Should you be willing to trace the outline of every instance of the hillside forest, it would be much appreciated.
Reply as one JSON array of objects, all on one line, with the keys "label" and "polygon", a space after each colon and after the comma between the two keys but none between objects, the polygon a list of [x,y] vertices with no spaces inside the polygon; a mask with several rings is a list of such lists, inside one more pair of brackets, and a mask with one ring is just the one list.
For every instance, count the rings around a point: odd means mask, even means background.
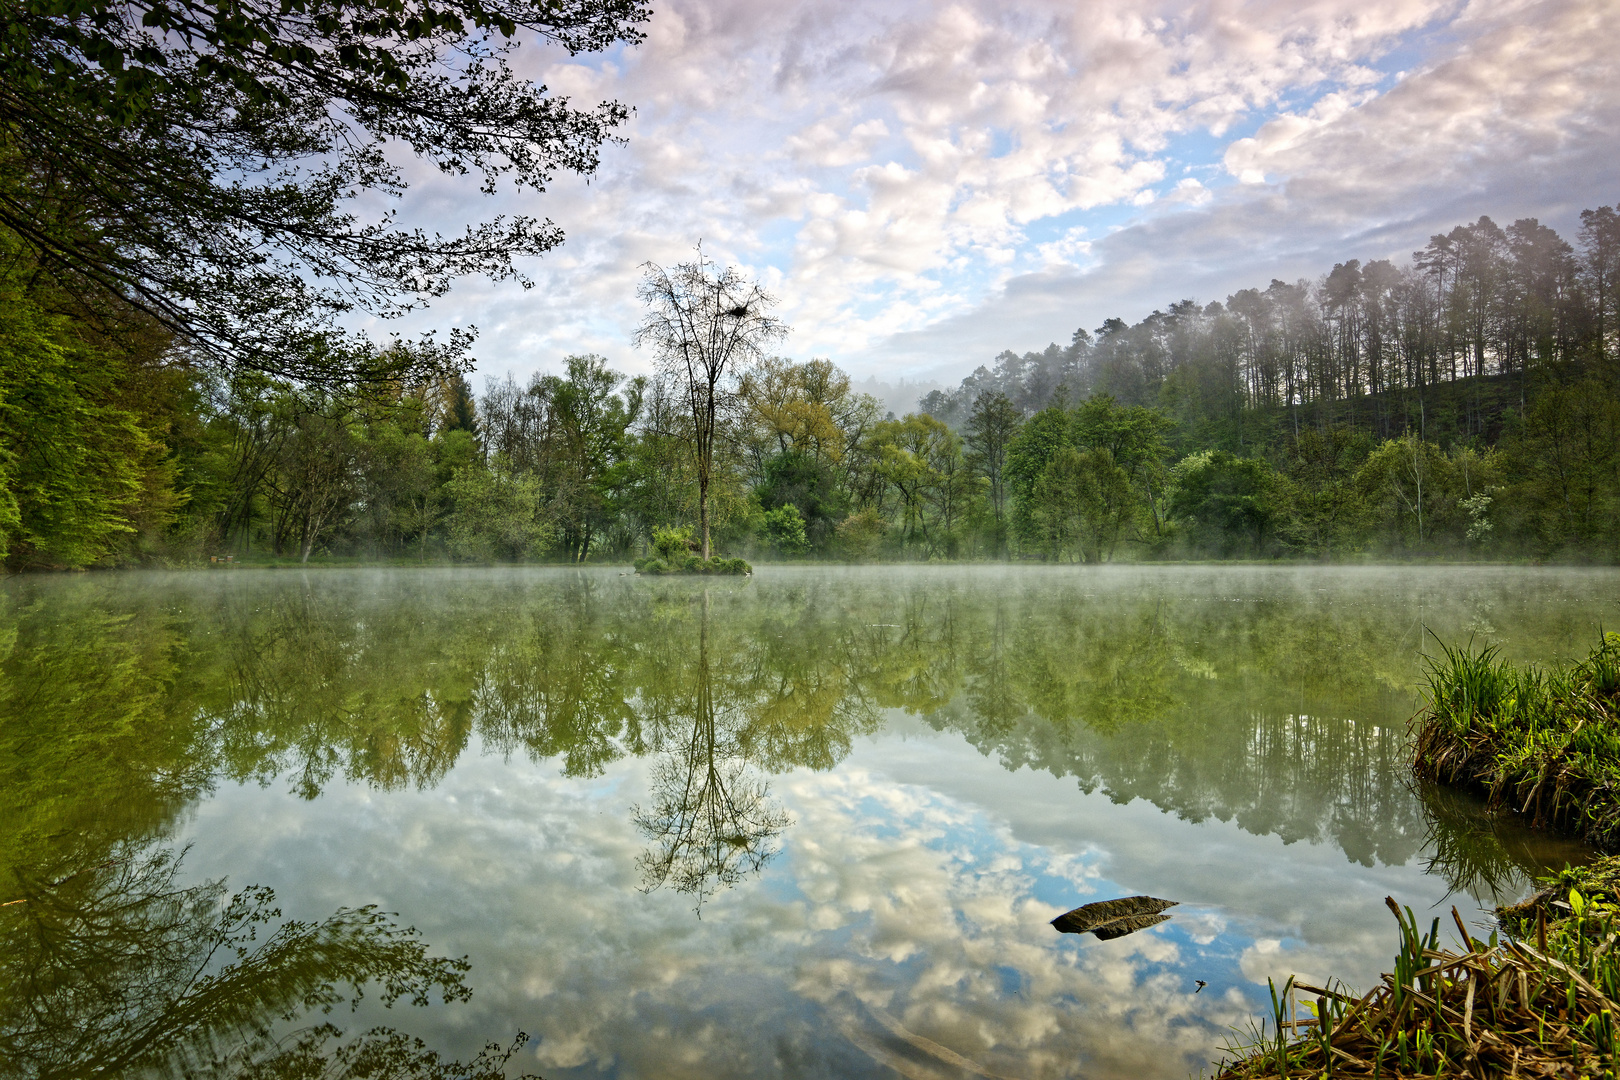
[{"label": "hillside forest", "polygon": [[[1216,302],[1178,301],[1132,324],[1118,318],[1035,353],[1004,352],[949,391],[932,391],[907,416],[887,413],[831,362],[761,355],[722,386],[708,485],[709,521],[718,551],[758,559],[1025,559],[1080,562],[1182,558],[1455,558],[1614,561],[1620,546],[1620,213],[1607,206],[1583,212],[1573,243],[1531,218],[1501,228],[1487,216],[1435,237],[1407,263],[1344,261],[1319,278],[1244,289]],[[625,561],[697,527],[692,419],[670,375],[624,375],[608,357],[569,356],[554,373],[492,379],[480,391],[403,343],[355,378],[302,379],[214,361],[157,321],[126,311],[113,329],[75,297],[39,282],[26,249],[15,245],[0,260],[0,529],[10,569],[193,564],[210,558],[418,562]]]}]

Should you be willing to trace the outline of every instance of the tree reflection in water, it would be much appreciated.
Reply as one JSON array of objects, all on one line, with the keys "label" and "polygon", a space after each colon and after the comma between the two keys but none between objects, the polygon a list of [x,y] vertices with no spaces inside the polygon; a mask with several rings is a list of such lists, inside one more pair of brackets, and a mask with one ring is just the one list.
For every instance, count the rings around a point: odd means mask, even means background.
[{"label": "tree reflection in water", "polygon": [[1528,882],[1551,874],[1567,865],[1585,865],[1598,854],[1582,841],[1531,828],[1510,812],[1491,812],[1476,793],[1424,783],[1421,787],[1422,803],[1428,823],[1427,844],[1432,851],[1426,862],[1426,870],[1445,879],[1452,891],[1469,893],[1488,906],[1519,898]]},{"label": "tree reflection in water", "polygon": [[356,1005],[370,986],[388,1007],[403,998],[416,1005],[467,1000],[466,960],[429,956],[426,942],[372,907],[344,909],[317,923],[283,919],[270,889],[255,885],[227,898],[223,882],[179,885],[181,855],[162,845],[119,845],[108,859],[48,882],[16,876],[21,895],[6,896],[0,909],[0,1076],[42,1080],[90,1077],[133,1077],[451,1080],[497,1080],[526,1035],[504,1048],[492,1045],[469,1064],[444,1060],[417,1039],[381,1026],[346,1040],[335,1024],[305,1022],[344,1003]]},{"label": "tree reflection in water", "polygon": [[1031,570],[780,572],[741,584],[627,580],[609,572],[242,575],[85,581],[27,579],[0,600],[0,820],[0,893],[9,892],[12,868],[48,857],[79,866],[76,853],[155,833],[219,780],[285,784],[307,799],[339,780],[390,789],[434,787],[470,748],[555,762],[566,777],[596,777],[624,756],[648,756],[654,784],[636,821],[654,844],[641,864],[646,880],[703,896],[760,868],[779,844],[787,819],[770,799],[764,776],[799,768],[830,770],[895,711],[962,738],[1007,767],[1045,770],[1124,804],[1140,797],[1186,821],[1229,820],[1249,833],[1334,845],[1362,865],[1401,865],[1431,845],[1459,883],[1491,884],[1458,855],[1474,826],[1409,787],[1405,720],[1413,712],[1424,626],[1451,640],[1484,627],[1515,658],[1546,657],[1590,636],[1592,583],[1552,578],[1527,591],[1522,572],[1380,577],[1340,572],[1174,570],[1066,573]]},{"label": "tree reflection in water", "polygon": [[700,915],[703,901],[721,887],[728,887],[759,871],[779,849],[777,841],[791,822],[788,814],[770,800],[768,784],[747,759],[746,716],[729,701],[717,706],[710,664],[711,597],[706,589],[702,595],[697,656],[689,686],[671,695],[674,714],[664,718],[672,726],[686,713],[685,733],[657,759],[651,770],[651,807],[634,809],[635,824],[654,846],[637,860],[645,892],[667,884],[692,898]]}]

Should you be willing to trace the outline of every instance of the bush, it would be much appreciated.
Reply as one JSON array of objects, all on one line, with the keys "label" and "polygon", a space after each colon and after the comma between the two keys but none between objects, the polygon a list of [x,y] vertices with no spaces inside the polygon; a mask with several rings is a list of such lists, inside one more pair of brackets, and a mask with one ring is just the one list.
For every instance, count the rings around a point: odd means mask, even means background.
[{"label": "bush", "polygon": [[690,555],[692,550],[692,529],[688,526],[671,526],[667,527],[657,526],[652,529],[652,540],[654,549],[663,560],[673,563],[686,556]]},{"label": "bush", "polygon": [[782,554],[788,556],[802,555],[809,550],[810,545],[807,537],[805,521],[796,506],[790,503],[764,513],[761,532],[768,544]]},{"label": "bush", "polygon": [[858,561],[877,557],[887,529],[887,522],[876,508],[868,507],[851,515],[838,524],[835,531],[839,550],[849,559]]}]

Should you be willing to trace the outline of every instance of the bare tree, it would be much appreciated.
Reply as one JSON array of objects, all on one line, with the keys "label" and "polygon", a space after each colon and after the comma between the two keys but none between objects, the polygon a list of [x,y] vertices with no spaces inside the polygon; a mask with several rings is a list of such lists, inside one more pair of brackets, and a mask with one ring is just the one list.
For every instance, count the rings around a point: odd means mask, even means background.
[{"label": "bare tree", "polygon": [[787,327],[768,313],[777,300],[732,266],[721,267],[704,256],[699,244],[696,261],[682,263],[669,270],[650,262],[643,266],[644,276],[637,293],[648,311],[634,338],[636,346],[649,345],[656,353],[659,366],[674,376],[684,389],[699,486],[699,520],[703,559],[711,558],[709,500],[715,439],[733,395],[733,384],[741,368],[763,356],[764,345],[785,335]]}]

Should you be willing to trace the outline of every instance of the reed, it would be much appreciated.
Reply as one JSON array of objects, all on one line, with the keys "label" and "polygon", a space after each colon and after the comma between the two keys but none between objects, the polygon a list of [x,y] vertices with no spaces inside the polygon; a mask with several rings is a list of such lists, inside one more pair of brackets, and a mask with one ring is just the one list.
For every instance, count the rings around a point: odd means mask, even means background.
[{"label": "reed", "polygon": [[1494,647],[1478,651],[1441,645],[1441,655],[1430,660],[1424,709],[1416,716],[1415,771],[1424,780],[1476,788],[1483,792],[1491,809],[1512,809],[1536,826],[1560,829],[1580,836],[1606,852],[1620,851],[1620,634],[1608,633],[1585,660],[1564,668],[1515,667],[1501,660]]},{"label": "reed", "polygon": [[1272,1016],[1251,1030],[1248,1040],[1232,1046],[1217,1080],[1259,1080],[1276,1077],[1349,1077],[1408,1078],[1454,1076],[1616,1076],[1620,1069],[1616,1024],[1620,995],[1620,909],[1571,889],[1558,919],[1550,918],[1545,900],[1533,916],[1534,944],[1527,937],[1474,938],[1454,907],[1451,914],[1462,939],[1457,948],[1441,948],[1439,918],[1424,933],[1411,910],[1385,898],[1399,923],[1399,952],[1379,986],[1364,995],[1287,980],[1280,989],[1272,984]]}]

